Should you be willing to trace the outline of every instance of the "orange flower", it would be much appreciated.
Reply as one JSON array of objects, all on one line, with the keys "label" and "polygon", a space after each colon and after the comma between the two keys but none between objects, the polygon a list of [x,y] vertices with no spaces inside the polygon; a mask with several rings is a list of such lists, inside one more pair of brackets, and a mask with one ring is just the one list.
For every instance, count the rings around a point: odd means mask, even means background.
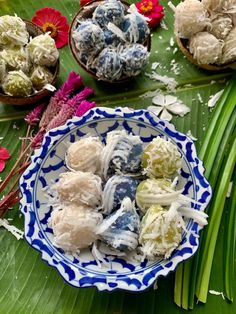
[{"label": "orange flower", "polygon": [[148,22],[149,27],[153,28],[158,25],[160,24],[161,20],[164,16],[164,14],[163,7],[159,4],[158,0],[143,0],[135,4],[140,14],[141,14],[148,18],[147,24]]},{"label": "orange flower", "polygon": [[37,11],[36,10],[36,15],[32,18],[32,22],[41,27],[44,32],[50,32],[50,36],[55,40],[56,47],[59,48],[63,47],[63,46],[67,45],[68,41],[68,36],[69,26],[67,22],[66,16],[62,16],[60,12],[52,8],[45,7]]}]

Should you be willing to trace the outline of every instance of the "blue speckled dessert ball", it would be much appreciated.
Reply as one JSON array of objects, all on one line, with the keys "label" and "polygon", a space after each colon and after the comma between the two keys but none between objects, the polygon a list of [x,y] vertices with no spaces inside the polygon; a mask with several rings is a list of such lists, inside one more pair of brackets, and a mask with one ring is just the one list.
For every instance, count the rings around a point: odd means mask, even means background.
[{"label": "blue speckled dessert ball", "polygon": [[130,43],[139,43],[143,44],[147,39],[150,32],[148,25],[145,19],[139,14],[136,14],[132,13],[126,15],[121,25],[121,28],[127,41]]},{"label": "blue speckled dessert ball", "polygon": [[122,65],[121,60],[118,54],[116,49],[111,47],[106,47],[108,48],[104,48],[98,56],[96,60],[96,64],[95,67],[96,71],[96,75],[99,79],[111,81],[117,80],[121,77],[122,73]]},{"label": "blue speckled dessert ball", "polygon": [[118,25],[123,21],[124,15],[124,8],[123,4],[119,1],[115,0],[107,0],[98,5],[93,14],[93,19],[102,27],[103,27],[107,26],[109,22],[114,23],[112,24]]},{"label": "blue speckled dessert ball", "polygon": [[75,45],[80,54],[84,52],[88,53],[90,55],[95,55],[102,50],[105,45],[105,40],[103,30],[96,24],[90,19],[88,19],[80,24],[73,32],[72,35]]},{"label": "blue speckled dessert ball", "polygon": [[108,29],[104,28],[106,29],[103,29],[105,41],[106,46],[111,45],[115,47],[118,46],[121,42],[120,38],[113,33],[113,32]]},{"label": "blue speckled dessert ball", "polygon": [[121,54],[121,57],[123,65],[123,73],[128,76],[135,76],[139,74],[144,68],[147,65],[149,57],[149,53],[147,50],[147,48],[140,44],[134,44],[132,45],[127,45],[124,49]]},{"label": "blue speckled dessert ball", "polygon": [[131,201],[135,200],[136,190],[139,183],[139,181],[131,177],[122,175],[114,175],[106,182],[103,193],[103,213],[105,214],[109,214],[119,208],[122,202],[125,197],[130,197]]},{"label": "blue speckled dessert ball", "polygon": [[102,224],[99,226],[98,233],[101,240],[105,242],[110,246],[118,250],[123,251],[131,251],[135,249],[138,245],[138,239],[140,224],[140,219],[134,208],[134,207],[130,199],[127,196],[122,202],[121,207],[117,211],[113,213],[103,220]]},{"label": "blue speckled dessert ball", "polygon": [[107,134],[107,141],[106,145],[103,150],[102,155],[102,170],[104,178],[110,177],[115,174],[141,174],[141,158],[143,151],[143,144],[139,136],[135,136],[127,133],[123,130],[117,131],[112,131]]}]

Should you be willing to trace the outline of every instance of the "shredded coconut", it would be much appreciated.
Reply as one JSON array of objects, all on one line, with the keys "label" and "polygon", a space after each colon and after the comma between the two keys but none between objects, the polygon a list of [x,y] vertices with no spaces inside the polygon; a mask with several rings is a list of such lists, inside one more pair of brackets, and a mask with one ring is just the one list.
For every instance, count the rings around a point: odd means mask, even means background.
[{"label": "shredded coconut", "polygon": [[193,137],[191,130],[188,130],[186,134],[188,136],[194,141],[197,141],[197,139],[194,135]]},{"label": "shredded coconut", "polygon": [[208,102],[208,106],[209,108],[213,108],[216,104],[219,99],[223,93],[224,90],[222,90],[220,91],[215,94],[210,96],[210,98]]},{"label": "shredded coconut", "polygon": [[17,240],[19,240],[23,238],[24,232],[16,227],[12,225],[10,225],[8,221],[5,219],[0,219],[0,226],[4,227],[4,228],[15,236]]},{"label": "shredded coconut", "polygon": [[213,290],[209,290],[209,293],[213,295],[220,296],[221,296],[224,301],[225,299],[223,292],[221,292]]},{"label": "shredded coconut", "polygon": [[176,80],[173,78],[166,76],[162,76],[158,74],[153,71],[150,73],[145,73],[146,76],[153,80],[159,81],[163,83],[167,86],[168,90],[172,91],[173,92],[175,91],[178,84]]},{"label": "shredded coconut", "polygon": [[203,103],[203,100],[200,93],[197,93],[197,96],[200,103]]}]

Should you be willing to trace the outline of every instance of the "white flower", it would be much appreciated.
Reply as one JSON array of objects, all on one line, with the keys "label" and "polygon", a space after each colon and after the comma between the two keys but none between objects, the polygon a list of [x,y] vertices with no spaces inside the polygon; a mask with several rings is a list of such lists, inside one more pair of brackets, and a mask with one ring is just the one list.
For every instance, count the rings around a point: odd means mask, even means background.
[{"label": "white flower", "polygon": [[177,97],[170,95],[164,95],[160,93],[159,92],[152,100],[152,104],[153,102],[154,106],[149,106],[147,109],[154,113],[156,115],[160,117],[161,119],[169,121],[172,119],[172,114],[174,114],[178,115],[182,117],[189,112],[190,112],[190,110],[187,106],[183,104],[181,100],[180,101]]}]

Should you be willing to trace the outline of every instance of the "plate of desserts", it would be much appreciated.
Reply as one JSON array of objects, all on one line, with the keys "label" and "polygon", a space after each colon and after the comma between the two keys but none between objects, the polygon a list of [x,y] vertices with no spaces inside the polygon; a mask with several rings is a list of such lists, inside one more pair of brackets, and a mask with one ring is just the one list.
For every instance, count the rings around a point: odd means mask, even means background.
[{"label": "plate of desserts", "polygon": [[211,198],[211,188],[204,176],[203,163],[198,159],[194,142],[187,136],[177,131],[173,125],[156,117],[153,113],[143,109],[115,108],[96,107],[90,110],[83,117],[70,119],[64,126],[50,130],[45,136],[41,148],[37,149],[31,159],[31,163],[20,179],[20,188],[22,196],[20,204],[25,220],[25,238],[31,246],[41,252],[43,260],[55,268],[68,283],[76,287],[88,287],[95,286],[99,291],[119,289],[134,291],[141,291],[147,289],[161,276],[165,276],[176,269],[177,265],[191,257],[197,250],[199,243],[199,232],[207,223],[207,215],[203,212]]}]

